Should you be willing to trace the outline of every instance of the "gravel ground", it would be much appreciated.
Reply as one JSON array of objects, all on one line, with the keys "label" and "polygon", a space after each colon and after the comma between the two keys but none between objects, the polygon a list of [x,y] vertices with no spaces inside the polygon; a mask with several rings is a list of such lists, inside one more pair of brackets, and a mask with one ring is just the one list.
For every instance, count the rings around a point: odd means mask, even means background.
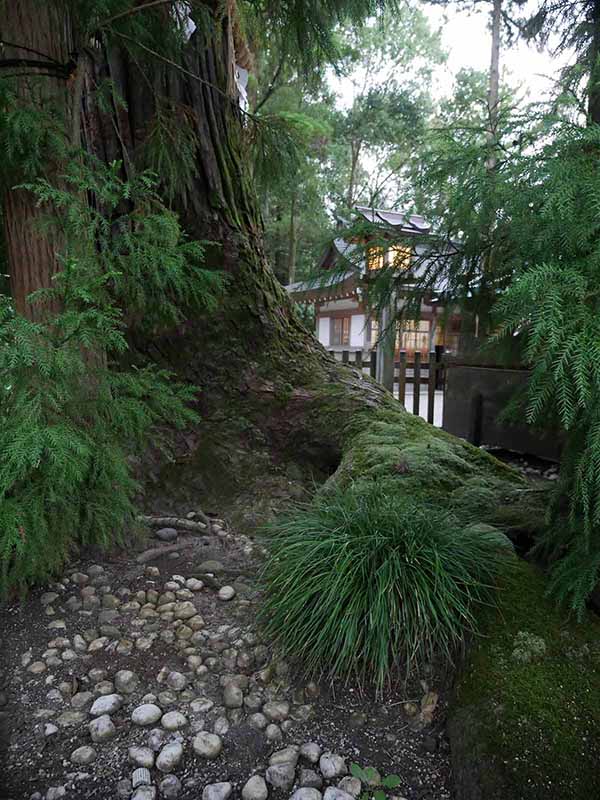
[{"label": "gravel ground", "polygon": [[[387,790],[388,797],[437,800],[449,799],[449,755],[443,724],[445,704],[441,681],[425,675],[413,685],[376,700],[353,687],[316,685],[302,679],[262,641],[254,620],[260,600],[255,581],[260,549],[250,539],[227,530],[224,522],[215,522],[211,537],[175,531],[160,534],[176,548],[142,565],[133,554],[70,565],[61,581],[31,595],[27,600],[0,606],[0,796],[3,800],[108,798],[206,800],[289,798],[305,800],[351,800],[369,787],[348,776],[352,763],[376,768],[381,775],[399,774],[399,787]],[[162,546],[158,537],[151,547]]]}]

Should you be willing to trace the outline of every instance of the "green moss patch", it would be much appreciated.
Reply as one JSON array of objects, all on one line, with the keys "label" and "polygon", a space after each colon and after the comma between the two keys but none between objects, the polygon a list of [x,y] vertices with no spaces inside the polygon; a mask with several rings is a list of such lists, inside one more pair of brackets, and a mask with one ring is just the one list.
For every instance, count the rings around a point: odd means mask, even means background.
[{"label": "green moss patch", "polygon": [[525,483],[514,471],[485,452],[428,424],[420,418],[406,412],[397,402],[390,399],[379,408],[356,414],[349,426],[342,461],[335,477],[335,482],[344,485],[354,481],[389,480],[391,491],[404,491],[417,496],[451,505],[453,492],[462,491],[462,505],[467,506],[469,490],[487,490],[487,503],[482,506],[480,494],[473,501],[473,519],[488,521],[492,506],[497,507],[511,491],[524,488]]},{"label": "green moss patch", "polygon": [[449,730],[458,800],[486,799],[561,800],[598,800],[600,796],[599,768],[600,764],[600,620],[590,615],[580,625],[567,618],[545,595],[546,584],[542,575],[526,562],[519,562],[510,583],[501,594],[499,610],[488,613],[483,632],[469,656],[449,713]]}]

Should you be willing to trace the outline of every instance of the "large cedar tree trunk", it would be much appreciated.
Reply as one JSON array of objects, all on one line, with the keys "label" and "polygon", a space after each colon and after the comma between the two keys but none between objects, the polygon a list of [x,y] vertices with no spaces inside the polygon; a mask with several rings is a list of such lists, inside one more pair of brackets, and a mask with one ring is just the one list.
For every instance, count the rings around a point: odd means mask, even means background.
[{"label": "large cedar tree trunk", "polygon": [[[41,3],[36,0],[4,0],[0,5],[0,37],[3,43],[1,54],[4,73],[14,73],[20,76],[17,82],[17,102],[34,108],[56,119],[59,126],[71,116],[72,108],[73,83],[71,79],[74,42],[70,17],[65,8],[54,3]],[[52,277],[60,267],[56,255],[60,249],[60,235],[56,232],[52,235],[41,230],[43,219],[48,210],[37,205],[35,196],[28,190],[11,188],[3,194],[2,202],[11,291],[17,311],[35,320],[48,305],[33,305],[27,302],[28,296],[37,289],[50,287]],[[44,176],[52,179],[60,168],[60,154],[49,153],[44,168]],[[31,176],[16,175],[15,180],[26,178]]]},{"label": "large cedar tree trunk", "polygon": [[[340,481],[384,476],[403,483],[405,491],[449,491],[436,480],[436,460],[444,461],[450,448],[469,468],[469,476],[483,470],[512,480],[501,467],[466,444],[455,441],[408,414],[378,386],[357,371],[336,363],[301,323],[265,259],[261,216],[247,161],[246,120],[239,110],[234,77],[235,63],[246,56],[236,31],[234,3],[205,2],[213,23],[212,28],[202,21],[186,46],[183,70],[153,58],[142,64],[119,46],[119,38],[86,39],[85,54],[76,54],[75,91],[74,113],[64,104],[65,126],[81,124],[72,136],[103,161],[122,160],[125,174],[138,159],[159,103],[193,120],[198,143],[193,183],[180,191],[175,202],[189,236],[216,243],[208,247],[208,265],[225,271],[230,278],[219,312],[192,318],[178,329],[132,338],[135,353],[172,369],[178,377],[199,386],[202,424],[181,439],[176,463],[153,473],[169,495],[185,486],[195,499],[218,495],[247,496],[254,509],[257,493],[285,495],[287,485],[302,476],[305,485],[336,471]],[[14,192],[6,200],[7,229],[12,237],[9,253],[11,274],[20,275],[23,254],[28,248],[30,206],[18,210]],[[47,17],[36,20],[53,40],[51,51],[64,58],[66,23],[56,26],[62,2],[47,2]],[[31,289],[46,284],[56,266],[52,246],[39,242],[39,256],[31,262]],[[116,104],[111,114],[96,102],[94,88],[105,78],[113,82],[126,102],[126,108]],[[31,17],[16,15],[11,34],[16,42],[31,41]],[[55,89],[62,97],[70,89],[68,80]],[[462,483],[459,474],[452,488]],[[166,4],[159,13],[169,13]]]}]

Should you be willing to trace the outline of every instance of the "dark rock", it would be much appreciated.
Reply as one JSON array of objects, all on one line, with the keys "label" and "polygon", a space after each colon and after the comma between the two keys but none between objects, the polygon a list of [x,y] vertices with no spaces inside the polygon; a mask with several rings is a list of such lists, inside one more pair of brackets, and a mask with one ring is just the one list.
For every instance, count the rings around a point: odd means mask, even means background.
[{"label": "dark rock", "polygon": [[155,534],[156,538],[164,542],[175,542],[178,537],[178,533],[176,529],[167,527],[168,528],[162,528],[156,531]]}]

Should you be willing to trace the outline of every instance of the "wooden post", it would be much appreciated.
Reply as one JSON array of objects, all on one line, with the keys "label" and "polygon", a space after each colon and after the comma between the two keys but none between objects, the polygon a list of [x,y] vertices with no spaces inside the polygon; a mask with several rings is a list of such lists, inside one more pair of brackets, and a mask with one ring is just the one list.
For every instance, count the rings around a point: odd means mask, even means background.
[{"label": "wooden post", "polygon": [[483,397],[481,393],[477,392],[471,397],[470,412],[470,419],[468,441],[473,445],[478,446],[481,444],[482,434],[483,407]]},{"label": "wooden post", "polygon": [[349,360],[349,351],[345,350],[343,351],[342,352],[342,363],[347,364],[348,364]]},{"label": "wooden post", "polygon": [[394,368],[395,332],[396,328],[393,311],[391,304],[385,306],[382,311],[380,322],[380,330],[379,339],[377,347],[377,372],[376,379],[380,383],[389,391],[393,393],[394,383]]},{"label": "wooden post", "polygon": [[406,376],[407,356],[406,351],[401,351],[399,355],[399,372],[398,379],[399,401],[404,406],[405,400]]},{"label": "wooden post", "polygon": [[434,422],[435,398],[435,394],[437,378],[437,364],[438,364],[435,351],[430,351],[429,356],[429,365],[428,369],[429,373],[428,378],[428,400],[427,419],[428,423],[433,424]]},{"label": "wooden post", "polygon": [[436,389],[444,389],[444,375],[445,377],[444,368],[445,368],[444,361],[444,345],[436,345],[435,350],[437,366],[436,379]]},{"label": "wooden post", "polygon": [[358,370],[362,374],[363,367],[362,350],[360,350],[355,352],[355,365]]},{"label": "wooden post", "polygon": [[420,401],[420,387],[421,377],[420,373],[421,359],[421,354],[419,351],[415,351],[414,355],[413,382],[413,414],[419,415]]},{"label": "wooden post", "polygon": [[370,354],[370,376],[374,379],[376,379],[377,363],[377,350],[372,350]]}]

